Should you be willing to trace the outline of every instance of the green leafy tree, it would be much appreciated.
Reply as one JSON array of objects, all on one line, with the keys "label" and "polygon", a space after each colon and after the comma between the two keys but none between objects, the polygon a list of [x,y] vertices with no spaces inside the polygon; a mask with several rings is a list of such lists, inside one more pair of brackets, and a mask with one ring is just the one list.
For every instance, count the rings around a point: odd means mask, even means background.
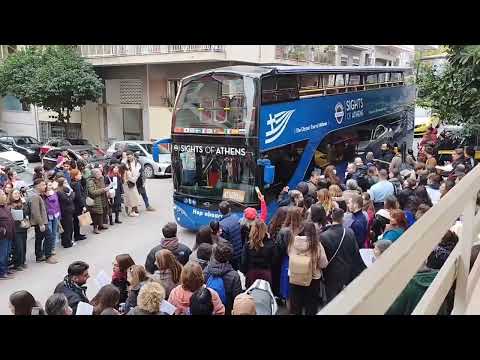
[{"label": "green leafy tree", "polygon": [[94,71],[93,66],[80,57],[73,46],[56,46],[34,47],[10,55],[0,66],[0,96],[12,95],[29,104],[35,104],[58,114],[58,121],[64,123],[65,131],[68,137],[71,114],[74,109],[85,105],[87,101],[97,101],[102,94],[103,84],[101,80]]},{"label": "green leafy tree", "polygon": [[480,46],[476,45],[461,46],[457,45],[445,47],[449,58],[447,63],[441,67],[424,64],[420,64],[417,80],[418,96],[418,105],[432,108],[433,111],[437,112],[444,123],[456,125],[462,125],[467,133],[480,128],[480,118],[479,114],[480,104]]}]

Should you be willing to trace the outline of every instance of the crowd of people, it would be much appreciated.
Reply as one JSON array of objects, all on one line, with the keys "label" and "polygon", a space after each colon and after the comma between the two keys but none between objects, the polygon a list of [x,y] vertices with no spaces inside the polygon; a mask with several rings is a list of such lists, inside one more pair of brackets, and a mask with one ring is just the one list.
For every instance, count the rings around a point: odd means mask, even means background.
[{"label": "crowd of people", "polygon": [[[278,197],[277,208],[267,226],[267,209],[263,195],[258,193],[261,209],[259,214],[255,208],[245,208],[242,219],[234,214],[228,201],[219,203],[221,219],[199,229],[192,250],[178,240],[176,223],[167,223],[162,229],[163,236],[158,246],[146,253],[144,265],[136,264],[128,253],[115,256],[111,284],[104,285],[93,299],[87,299],[85,283],[89,277],[89,265],[81,261],[74,262],[68,268],[67,274],[43,307],[26,291],[15,292],[9,299],[13,314],[44,313],[51,315],[74,315],[80,302],[92,304],[94,315],[168,315],[164,304],[173,305],[174,315],[240,315],[273,314],[277,304],[285,305],[289,314],[315,315],[367,267],[360,253],[361,249],[371,249],[376,260],[411,226],[455,186],[476,164],[469,149],[456,149],[452,157],[452,169],[447,173],[436,166],[435,143],[426,143],[415,159],[412,151],[402,155],[395,146],[382,145],[382,159],[375,159],[371,153],[348,164],[344,180],[340,180],[333,165],[312,171],[308,180],[300,182],[295,189],[284,188]],[[387,314],[409,314],[457,243],[458,237],[454,231],[448,231],[404,291],[389,309]],[[100,170],[92,172],[87,188],[91,196],[107,193]],[[128,164],[123,170],[114,165],[107,174],[120,174],[117,183],[135,182],[133,166]],[[32,216],[36,231],[43,234],[50,218],[46,203],[43,217]],[[103,228],[102,221],[109,212],[103,200],[94,204],[101,216],[94,222],[99,230]],[[64,175],[57,180],[62,200],[71,192]],[[38,197],[48,188],[42,177],[36,184]],[[15,231],[13,223],[6,228],[7,238]],[[73,213],[86,210],[81,202]],[[79,174],[71,171],[71,178],[80,181]],[[135,202],[127,202],[135,214]],[[0,202],[6,199],[5,193],[0,193]],[[51,252],[47,246],[45,256],[50,258]],[[245,276],[244,285],[240,274]],[[429,139],[433,139],[430,129]]]},{"label": "crowd of people", "polygon": [[24,270],[28,266],[26,257],[27,245],[27,235],[30,229],[35,235],[35,252],[36,262],[44,262],[48,264],[57,264],[56,249],[60,244],[65,248],[69,248],[86,239],[86,235],[81,233],[81,225],[93,225],[93,234],[99,234],[110,226],[122,223],[120,217],[124,206],[127,216],[135,217],[139,216],[140,193],[143,197],[147,211],[155,211],[149,204],[145,188],[145,181],[141,165],[134,155],[125,148],[114,154],[108,164],[91,165],[88,152],[83,152],[81,160],[75,161],[68,156],[68,152],[63,152],[57,159],[57,163],[54,169],[47,171],[41,166],[35,167],[33,177],[33,191],[28,193],[24,182],[18,181],[16,172],[8,168],[0,169],[0,280],[7,280],[15,277],[15,272]]}]

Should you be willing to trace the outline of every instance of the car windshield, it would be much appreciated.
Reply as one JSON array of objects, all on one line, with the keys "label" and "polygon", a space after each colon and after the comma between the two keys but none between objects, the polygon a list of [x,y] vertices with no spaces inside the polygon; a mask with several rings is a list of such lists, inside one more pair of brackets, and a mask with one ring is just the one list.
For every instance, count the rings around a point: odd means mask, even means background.
[{"label": "car windshield", "polygon": [[[149,143],[143,143],[145,144],[141,144],[145,149],[148,153],[153,155],[153,144]],[[169,154],[170,152],[166,149],[161,146],[158,146],[159,150],[159,154]]]},{"label": "car windshield", "polygon": [[181,194],[215,200],[227,199],[242,203],[257,203],[255,188],[255,177],[256,165],[253,154],[245,148],[241,148],[219,145],[208,145],[174,144],[172,155],[172,164],[174,175],[174,186],[176,191]]},{"label": "car windshield", "polygon": [[89,145],[88,140],[84,139],[68,139],[68,141],[69,141],[71,145]]},{"label": "car windshield", "polygon": [[20,137],[22,138],[17,138],[16,141],[19,144],[30,144],[28,145],[35,144],[40,144],[40,142],[34,138],[32,137]]},{"label": "car windshield", "polygon": [[174,132],[185,133],[213,134],[250,135],[254,128],[254,100],[255,86],[252,78],[236,75],[210,74],[183,84],[175,109],[174,123]]}]

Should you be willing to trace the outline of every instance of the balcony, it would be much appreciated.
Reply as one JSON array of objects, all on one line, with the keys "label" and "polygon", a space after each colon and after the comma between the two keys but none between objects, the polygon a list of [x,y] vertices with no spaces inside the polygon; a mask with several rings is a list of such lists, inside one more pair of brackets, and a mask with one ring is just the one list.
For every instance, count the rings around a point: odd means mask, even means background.
[{"label": "balcony", "polygon": [[126,56],[156,55],[161,54],[183,53],[196,52],[224,52],[225,50],[223,45],[80,45],[78,48],[81,56],[88,58],[103,57]]},{"label": "balcony", "polygon": [[302,63],[306,64],[311,63],[321,65],[335,65],[335,50],[333,46],[322,46],[316,45],[312,46],[306,45],[277,45],[275,48],[275,58],[278,60],[288,61],[291,65],[298,65]]},{"label": "balcony", "polygon": [[78,45],[79,54],[87,59],[93,66],[124,65],[134,65],[158,63],[166,63],[214,61],[218,61],[225,60],[225,45]]}]

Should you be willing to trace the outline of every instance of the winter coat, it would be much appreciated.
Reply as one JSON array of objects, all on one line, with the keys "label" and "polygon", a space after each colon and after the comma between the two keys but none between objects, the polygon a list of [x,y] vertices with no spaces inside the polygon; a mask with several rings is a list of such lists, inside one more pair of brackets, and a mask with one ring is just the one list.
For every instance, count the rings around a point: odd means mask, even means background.
[{"label": "winter coat", "polygon": [[176,287],[178,284],[173,281],[172,274],[170,269],[165,269],[167,270],[156,270],[152,276],[151,277],[152,280],[161,284],[164,288],[166,293],[165,297],[168,298],[172,289]]},{"label": "winter coat", "polygon": [[128,296],[128,288],[129,284],[127,280],[127,276],[126,273],[116,272],[114,272],[111,283],[118,288],[118,289],[120,293],[119,303],[124,303],[126,300]]},{"label": "winter coat", "polygon": [[223,263],[218,262],[215,258],[212,257],[204,271],[205,284],[208,282],[209,277],[213,276],[217,277],[221,277],[223,280],[226,296],[226,301],[225,305],[226,313],[230,314],[233,307],[233,303],[236,296],[242,293],[242,286],[239,274],[233,268],[229,262]]},{"label": "winter coat", "polygon": [[106,187],[104,181],[103,177],[99,179],[93,178],[95,177],[90,177],[87,181],[87,190],[88,196],[94,200],[94,206],[89,207],[89,211],[96,214],[103,214],[104,209],[106,206],[106,197],[104,189]]},{"label": "winter coat", "polygon": [[[312,279],[320,279],[322,274],[322,270],[321,269],[325,268],[328,264],[328,262],[325,251],[321,243],[319,243],[317,258],[318,258],[318,261],[312,263]],[[296,236],[291,247],[288,249],[288,253],[289,257],[296,254],[299,255],[309,254],[308,243],[306,236]],[[314,260],[312,257],[312,261]]]},{"label": "winter coat", "polygon": [[257,250],[253,248],[250,248],[249,242],[246,242],[244,246],[241,259],[240,270],[243,274],[247,274],[249,270],[271,270],[272,265],[276,259],[276,248],[272,240],[266,235],[263,242],[264,246]]},{"label": "winter coat", "polygon": [[157,246],[151,249],[147,256],[145,264],[145,268],[151,275],[158,269],[155,263],[155,253],[160,250],[167,249],[171,251],[182,265],[185,265],[188,261],[192,250],[185,245],[180,243],[176,237],[172,238],[162,238],[160,245]]},{"label": "winter coat", "polygon": [[239,220],[236,215],[230,213],[226,215],[221,219],[219,223],[222,230],[222,237],[231,243],[233,247],[233,259],[237,260],[241,258],[242,254],[242,250],[241,227]]},{"label": "winter coat", "polygon": [[165,313],[160,311],[157,313],[150,313],[142,309],[141,309],[137,306],[133,308],[125,315],[168,315]]},{"label": "winter coat", "polygon": [[[176,308],[175,314],[178,315],[186,314],[190,306],[190,300],[193,293],[190,291],[183,288],[182,285],[179,285],[172,290],[168,299],[168,302],[175,306]],[[225,315],[225,307],[222,302],[218,294],[215,290],[208,288],[212,296],[212,301],[214,309],[214,315]]]},{"label": "winter coat", "polygon": [[137,286],[133,287],[128,291],[128,295],[125,301],[125,305],[124,312],[127,313],[132,309],[136,307],[137,305],[137,301],[138,295],[140,290],[146,282],[147,281],[144,281],[137,285]]},{"label": "winter coat", "polygon": [[1,204],[0,209],[0,241],[5,240],[15,240],[16,231],[15,230],[15,222],[12,216],[11,212],[10,207]]},{"label": "winter coat", "polygon": [[75,210],[74,213],[75,215],[79,215],[83,213],[83,208],[86,207],[86,196],[84,187],[82,185],[81,181],[77,181],[73,180],[72,183],[72,188],[74,191],[74,200],[73,198]]},{"label": "winter coat", "polygon": [[29,199],[31,212],[31,216],[30,221],[32,226],[39,225],[48,225],[48,218],[47,214],[46,205],[44,201],[42,196],[36,192],[34,192]]},{"label": "winter coat", "polygon": [[61,211],[60,204],[57,192],[53,192],[50,196],[47,191],[47,195],[44,198],[44,200],[46,207],[48,219],[59,218],[61,215]]},{"label": "winter coat", "polygon": [[[122,199],[122,195],[124,192],[123,190],[122,179],[120,175],[116,175],[117,181],[117,187],[115,190],[115,195],[113,199],[109,199],[112,209],[113,212],[117,211],[121,211]],[[113,183],[114,176],[111,177],[106,175],[105,180],[106,185]]]},{"label": "winter coat", "polygon": [[353,221],[350,227],[353,231],[355,235],[359,249],[364,247],[365,239],[368,233],[368,221],[365,215],[362,211],[358,211],[358,212],[352,214],[352,217]]},{"label": "winter coat", "polygon": [[[405,288],[390,307],[386,313],[386,315],[411,315],[411,314],[433,281],[439,270],[434,270],[426,268],[419,271],[409,282]],[[438,314],[446,314],[446,303],[444,303],[440,309]]]},{"label": "winter coat", "polygon": [[74,201],[75,193],[70,188],[66,187],[64,189],[60,189],[57,193],[58,198],[59,200],[61,212],[62,215],[72,215],[75,211],[75,206]]},{"label": "winter coat", "polygon": [[[345,229],[345,236],[342,244],[339,248],[344,229],[343,225],[339,224],[334,224],[327,228],[320,236],[320,240],[325,250],[329,264],[323,271],[325,279],[327,297],[328,301],[332,300],[336,295],[362,272],[366,267],[360,255],[358,246],[355,235],[351,229]],[[334,259],[331,259],[337,250],[339,249]]]},{"label": "winter coat", "polygon": [[89,303],[86,293],[87,288],[84,286],[80,287],[78,286],[71,288],[66,286],[64,280],[55,287],[54,293],[62,293],[66,296],[69,305],[72,309],[74,315],[77,309],[78,303],[81,302]]}]

